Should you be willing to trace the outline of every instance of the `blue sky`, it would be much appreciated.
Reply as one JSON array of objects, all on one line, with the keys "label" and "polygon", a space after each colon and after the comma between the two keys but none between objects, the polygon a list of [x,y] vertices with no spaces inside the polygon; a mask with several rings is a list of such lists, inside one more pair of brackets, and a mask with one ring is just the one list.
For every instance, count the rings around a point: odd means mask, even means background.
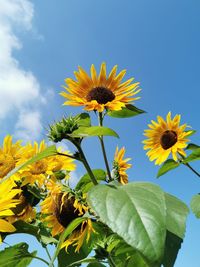
[{"label": "blue sky", "polygon": [[[199,81],[200,48],[200,2],[196,0],[170,0],[166,1],[154,0],[127,0],[123,1],[105,0],[62,0],[58,1],[0,0],[0,122],[1,128],[0,135],[1,141],[7,133],[26,140],[40,140],[45,138],[45,129],[53,120],[61,118],[63,114],[75,114],[81,111],[81,108],[62,107],[63,100],[59,93],[66,77],[73,77],[73,72],[79,65],[88,70],[92,62],[98,67],[104,60],[110,70],[114,64],[118,64],[120,70],[127,68],[127,77],[133,77],[141,83],[141,99],[135,104],[149,113],[134,118],[122,120],[106,118],[105,123],[118,132],[120,136],[119,140],[107,137],[106,141],[109,159],[112,160],[116,145],[125,146],[127,150],[127,156],[132,158],[133,167],[129,172],[130,180],[134,181],[138,180],[156,182],[166,191],[178,197],[189,204],[191,196],[199,192],[200,180],[184,167],[180,168],[156,180],[157,167],[147,159],[142,147],[143,131],[150,120],[155,118],[158,114],[164,116],[171,110],[173,115],[182,114],[182,122],[187,123],[199,132],[198,116],[200,79]],[[198,245],[200,237],[200,222],[191,214],[188,219],[186,237],[174,267],[200,267],[200,259]],[[94,138],[84,142],[84,147],[93,168],[104,167],[102,159],[92,153],[99,150],[98,141]],[[198,133],[191,139],[200,145]],[[31,249],[35,247],[35,241],[30,239]],[[83,173],[83,168],[77,171],[78,176]],[[200,169],[199,162],[192,165]]]}]

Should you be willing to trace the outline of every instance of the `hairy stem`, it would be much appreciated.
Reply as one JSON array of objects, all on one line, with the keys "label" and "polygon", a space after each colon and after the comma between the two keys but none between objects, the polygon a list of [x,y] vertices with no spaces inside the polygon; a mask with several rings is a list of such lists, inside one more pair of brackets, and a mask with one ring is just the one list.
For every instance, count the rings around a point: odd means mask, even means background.
[{"label": "hairy stem", "polygon": [[[100,142],[103,155],[106,168],[109,179],[109,181],[110,181],[114,180],[112,179],[110,170],[108,161],[107,157],[104,143],[103,136],[99,136],[99,138]],[[99,126],[103,126],[103,116],[102,112],[99,112]]]},{"label": "hairy stem", "polygon": [[179,153],[179,154],[181,157],[181,159],[179,159],[179,162],[187,167],[195,174],[199,177],[200,177],[200,174],[188,163],[187,162],[185,163],[182,161],[186,158],[184,156]]},{"label": "hairy stem", "polygon": [[77,147],[77,148],[80,154],[81,159],[81,163],[82,162],[90,177],[92,182],[93,182],[94,185],[97,185],[98,183],[92,171],[88,162],[82,149],[80,145],[76,143],[73,144]]}]

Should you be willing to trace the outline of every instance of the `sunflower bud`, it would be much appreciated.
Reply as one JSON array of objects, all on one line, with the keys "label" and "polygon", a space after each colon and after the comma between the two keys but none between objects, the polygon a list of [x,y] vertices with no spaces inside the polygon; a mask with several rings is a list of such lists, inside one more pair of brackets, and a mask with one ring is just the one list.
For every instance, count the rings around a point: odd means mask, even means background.
[{"label": "sunflower bud", "polygon": [[56,143],[62,141],[63,139],[67,139],[69,138],[68,135],[72,133],[74,130],[78,129],[78,120],[80,120],[76,117],[73,117],[71,116],[67,118],[64,117],[61,121],[57,122],[54,124],[49,126],[50,129],[49,130],[48,138],[52,141]]}]

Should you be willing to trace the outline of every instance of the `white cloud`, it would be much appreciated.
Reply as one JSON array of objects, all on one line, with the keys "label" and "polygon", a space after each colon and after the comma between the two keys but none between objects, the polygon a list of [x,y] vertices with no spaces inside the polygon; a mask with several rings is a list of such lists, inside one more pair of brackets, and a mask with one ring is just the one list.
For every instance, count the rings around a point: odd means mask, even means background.
[{"label": "white cloud", "polygon": [[[6,119],[7,115],[13,114],[15,115],[16,123],[16,132],[19,137],[19,133],[21,133],[21,137],[29,136],[29,140],[33,138],[37,138],[41,132],[41,116],[39,113],[38,106],[43,103],[45,103],[45,98],[42,96],[39,82],[31,71],[23,69],[13,55],[13,50],[18,49],[22,49],[22,43],[16,35],[15,33],[15,29],[20,30],[32,30],[32,21],[34,13],[34,8],[32,3],[28,0],[0,0],[0,74],[0,120]],[[36,132],[33,128],[38,130]],[[23,128],[25,132],[22,132]],[[24,119],[24,126],[23,124]]]},{"label": "white cloud", "polygon": [[25,141],[30,141],[30,135],[35,141],[38,137],[38,132],[39,134],[42,130],[42,128],[40,114],[38,111],[31,112],[27,112],[27,110],[23,110],[25,111],[21,111],[17,122],[15,126],[16,130],[15,131],[15,137],[18,138],[22,139]]}]

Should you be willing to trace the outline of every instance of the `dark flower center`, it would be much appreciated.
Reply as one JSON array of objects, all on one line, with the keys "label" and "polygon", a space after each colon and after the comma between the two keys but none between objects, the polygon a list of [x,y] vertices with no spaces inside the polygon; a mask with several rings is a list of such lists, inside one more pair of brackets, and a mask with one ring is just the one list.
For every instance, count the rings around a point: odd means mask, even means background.
[{"label": "dark flower center", "polygon": [[78,217],[79,211],[77,210],[75,210],[75,208],[73,204],[75,200],[75,198],[73,197],[68,198],[67,194],[64,198],[64,200],[62,200],[63,193],[62,193],[57,196],[55,212],[55,215],[58,221],[62,226],[66,228],[72,221]]},{"label": "dark flower center", "polygon": [[171,130],[166,130],[168,131],[165,131],[162,135],[160,139],[160,141],[162,148],[166,150],[173,146],[177,141],[177,136],[176,132]]},{"label": "dark flower center", "polygon": [[106,104],[106,103],[111,101],[115,99],[115,96],[112,91],[104,87],[98,87],[94,88],[90,91],[86,97],[86,99],[88,102],[94,100],[95,100],[100,104]]}]

